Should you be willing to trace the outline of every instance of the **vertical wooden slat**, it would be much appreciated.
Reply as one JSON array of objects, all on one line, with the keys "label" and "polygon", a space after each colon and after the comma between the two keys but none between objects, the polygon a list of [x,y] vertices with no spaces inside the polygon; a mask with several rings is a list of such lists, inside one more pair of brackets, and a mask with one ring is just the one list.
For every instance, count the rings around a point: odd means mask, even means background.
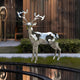
[{"label": "vertical wooden slat", "polygon": [[[67,25],[68,29],[67,33],[68,31],[68,39],[69,37],[69,20],[70,22],[69,17],[69,12],[68,15],[68,27]],[[68,11],[70,11],[69,6],[71,5],[68,5]],[[69,4],[69,0],[68,0],[68,4]]]},{"label": "vertical wooden slat", "polygon": [[62,1],[57,0],[59,1],[59,15],[58,13],[59,19],[59,23],[60,33],[63,33],[62,28],[62,21],[61,23],[62,19],[61,15],[62,9],[61,11],[62,7]]},{"label": "vertical wooden slat", "polygon": [[[24,34],[28,33],[27,32],[26,28],[23,24],[23,36],[24,38],[28,36]],[[27,3],[27,0],[23,0],[23,10],[26,10],[27,6],[26,7]]]},{"label": "vertical wooden slat", "polygon": [[77,30],[79,33],[79,34],[76,35],[79,35],[77,38],[79,38],[80,40],[80,9],[79,5],[80,7],[80,0],[78,0],[78,7],[77,5],[78,11],[77,10],[78,15],[77,20],[78,18],[77,22],[78,20],[78,30]]},{"label": "vertical wooden slat", "polygon": [[54,0],[54,5],[55,3],[54,7],[55,9],[54,10],[54,14],[55,26],[53,27],[56,27],[55,32],[58,32],[57,28],[58,30],[57,21],[57,2],[58,1]]},{"label": "vertical wooden slat", "polygon": [[[41,3],[40,6],[41,7],[40,11],[40,15],[43,16],[42,14],[43,14],[42,10],[43,6],[43,0],[41,0],[40,3]],[[40,20],[40,27],[42,27],[42,33],[44,30],[43,26],[42,22],[44,22]]]},{"label": "vertical wooden slat", "polygon": [[62,33],[60,32],[64,33],[62,31],[61,20],[61,8],[62,2],[59,0],[58,1],[58,22],[59,32]]},{"label": "vertical wooden slat", "polygon": [[67,24],[65,25],[66,27],[67,38],[69,38],[69,0],[67,0],[67,5],[68,3],[67,10],[68,11],[67,18]]},{"label": "vertical wooden slat", "polygon": [[[41,10],[42,14],[41,12],[42,17],[44,14],[46,16],[44,13],[44,0],[41,0]],[[43,31],[45,31],[44,24],[45,26],[44,21],[45,23],[45,18],[44,20],[40,22],[42,23],[41,26],[43,27]]]},{"label": "vertical wooden slat", "polygon": [[73,3],[74,7],[73,6],[74,10],[73,8],[74,12],[74,16],[73,14],[74,17],[74,21],[73,30],[73,40],[75,37],[75,28],[74,30],[75,26],[75,0],[74,1],[74,5]]},{"label": "vertical wooden slat", "polygon": [[30,20],[30,0],[27,0],[27,4],[28,14],[26,16],[29,22]]},{"label": "vertical wooden slat", "polygon": [[52,0],[48,0],[48,27],[47,25],[48,31],[50,31],[51,25],[51,6],[50,8],[51,4],[50,1]]},{"label": "vertical wooden slat", "polygon": [[2,20],[0,15],[0,42],[2,39]]},{"label": "vertical wooden slat", "polygon": [[54,8],[53,1],[55,0],[51,0],[51,9],[52,7],[51,12],[51,30],[53,33],[54,28],[53,30],[54,24]]},{"label": "vertical wooden slat", "polygon": [[62,31],[64,35],[64,31],[63,22],[63,17],[62,13],[63,7],[63,1],[61,1],[61,9],[60,9],[61,11],[60,15],[61,13],[60,17],[61,15],[61,22],[60,20],[61,28],[61,33]]},{"label": "vertical wooden slat", "polygon": [[[42,15],[41,14],[41,0],[38,0],[38,14]],[[38,20],[37,19],[38,23],[37,25],[40,27],[40,31],[42,32],[42,29],[41,22],[42,21]]]},{"label": "vertical wooden slat", "polygon": [[11,26],[12,37],[12,39],[15,32],[16,22],[16,13],[15,9],[16,11],[15,4],[15,0],[12,0],[11,5],[11,21],[12,19],[11,23],[12,21]]},{"label": "vertical wooden slat", "polygon": [[47,8],[46,4],[47,6],[47,1],[44,1],[44,13],[46,17],[45,18],[44,27],[45,33],[47,29],[46,30],[47,22]]},{"label": "vertical wooden slat", "polygon": [[[73,14],[73,10],[74,6],[73,8],[74,5],[72,5],[72,8],[71,7],[72,11],[72,27],[71,25],[72,29],[71,34],[71,39],[73,36],[73,20],[74,22]],[[74,4],[74,0],[72,0],[72,4],[73,4]]]},{"label": "vertical wooden slat", "polygon": [[46,3],[46,14],[47,18],[45,19],[47,19],[46,24],[46,32],[50,30],[48,29],[49,27],[49,16],[48,5],[49,7],[48,2],[50,0],[47,0]]},{"label": "vertical wooden slat", "polygon": [[[38,0],[35,0],[34,3],[34,8],[35,6],[34,11],[35,12],[38,14]],[[39,26],[38,28],[38,25],[34,26],[36,31],[37,29],[38,31]]]},{"label": "vertical wooden slat", "polygon": [[32,4],[31,9],[31,13],[32,19],[33,21],[34,15],[34,0],[31,0],[31,6]]},{"label": "vertical wooden slat", "polygon": [[[8,11],[8,16],[6,24],[7,22],[6,26],[7,25],[6,31],[8,39],[9,38],[14,38],[15,29],[16,23],[16,11],[15,0],[5,0],[4,3],[4,4],[6,7]],[[9,35],[9,36],[8,37],[8,35]]]}]

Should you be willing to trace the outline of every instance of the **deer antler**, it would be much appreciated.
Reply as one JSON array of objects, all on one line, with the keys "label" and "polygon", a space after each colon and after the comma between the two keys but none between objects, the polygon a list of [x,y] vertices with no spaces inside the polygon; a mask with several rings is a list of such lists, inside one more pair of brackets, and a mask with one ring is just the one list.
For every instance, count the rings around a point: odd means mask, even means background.
[{"label": "deer antler", "polygon": [[[28,8],[26,11],[18,12],[17,13],[19,18],[23,18],[26,22],[23,21],[23,23],[24,23],[28,22],[26,18],[25,17],[25,16],[28,12]],[[23,16],[20,15],[24,14],[23,15]]]},{"label": "deer antler", "polygon": [[[36,23],[33,22],[36,21],[38,19],[44,20],[45,16],[46,15],[42,16],[39,15],[39,13],[37,16],[35,12],[34,15],[35,16],[33,20],[30,22],[28,22],[25,16],[28,12],[28,8],[26,11],[18,12],[17,13],[19,18],[23,18],[24,19],[23,23],[26,25],[30,25],[34,26],[38,23],[34,22]],[[25,21],[25,22],[24,23],[24,21]]]},{"label": "deer antler", "polygon": [[42,16],[38,15],[40,14],[36,15],[36,13],[34,13],[34,17],[35,16],[33,20],[32,19],[32,23],[37,20],[41,18],[41,20],[44,20],[45,16],[46,15]]}]

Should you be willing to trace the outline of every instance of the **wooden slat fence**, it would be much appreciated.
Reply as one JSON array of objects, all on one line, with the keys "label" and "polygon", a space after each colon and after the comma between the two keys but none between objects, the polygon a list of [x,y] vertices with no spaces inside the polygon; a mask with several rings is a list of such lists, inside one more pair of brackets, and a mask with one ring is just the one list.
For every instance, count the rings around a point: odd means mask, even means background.
[{"label": "wooden slat fence", "polygon": [[[80,30],[79,32],[80,28],[79,29],[80,23],[79,24],[80,19],[79,16],[80,10],[79,5],[80,1],[78,0],[23,0],[23,8],[24,10],[28,9],[29,11],[29,13],[27,15],[27,19],[29,20],[33,20],[34,16],[34,12],[41,14],[39,15],[44,15],[46,16],[44,21],[42,21],[38,20],[38,23],[36,27],[34,27],[35,32],[36,30],[38,31],[45,32],[52,31],[54,33],[56,32],[62,34],[63,38],[67,38],[71,39],[69,38],[73,39],[76,38],[80,38],[79,33],[80,35]],[[23,30],[24,32],[24,37],[25,35],[25,26]]]}]

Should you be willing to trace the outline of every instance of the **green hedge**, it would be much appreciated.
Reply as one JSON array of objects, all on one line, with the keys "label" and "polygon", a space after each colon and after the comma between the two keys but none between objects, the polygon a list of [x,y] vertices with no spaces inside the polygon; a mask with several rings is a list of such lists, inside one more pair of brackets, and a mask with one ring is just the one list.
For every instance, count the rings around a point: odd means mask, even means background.
[{"label": "green hedge", "polygon": [[[60,47],[62,51],[62,53],[79,53],[80,51],[80,40],[76,39],[58,39],[57,42],[59,42]],[[24,52],[28,53],[32,53],[32,46],[29,39],[23,39],[21,40],[21,44],[22,45],[18,46],[19,52],[23,52],[26,53]],[[37,52],[42,53],[52,53],[55,51],[48,45],[39,45],[39,51]]]}]

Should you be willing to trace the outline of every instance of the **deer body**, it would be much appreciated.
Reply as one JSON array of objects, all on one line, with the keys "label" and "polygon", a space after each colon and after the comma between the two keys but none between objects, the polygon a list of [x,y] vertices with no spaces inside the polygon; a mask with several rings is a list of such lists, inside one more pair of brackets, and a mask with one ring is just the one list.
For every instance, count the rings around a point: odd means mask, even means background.
[{"label": "deer body", "polygon": [[[32,30],[34,29],[32,27],[38,23],[32,23],[38,19],[44,20],[45,16],[41,16],[38,14],[37,16],[36,13],[34,15],[35,17],[33,21],[29,22],[27,20],[25,17],[25,15],[28,11],[27,9],[25,13],[25,11],[21,12],[18,12],[18,16],[21,18],[22,18],[26,21],[25,25],[26,25],[28,30],[29,38],[32,44],[33,48],[33,52],[31,61],[35,60],[34,59],[34,54],[36,54],[35,64],[37,62],[38,56],[38,46],[41,44],[49,44],[54,50],[55,48],[55,54],[53,58],[54,60],[58,49],[59,51],[58,59],[57,60],[61,59],[60,58],[61,49],[60,48],[58,44],[59,43],[54,41],[58,38],[59,38],[58,34],[54,34],[51,32],[44,33],[40,32],[36,32]],[[23,16],[19,15],[23,13],[24,15]]]},{"label": "deer body", "polygon": [[32,60],[31,61],[35,60],[34,59],[34,54],[36,54],[35,64],[37,62],[38,56],[38,46],[41,44],[49,44],[54,50],[55,48],[55,56],[53,58],[54,60],[57,52],[58,49],[59,51],[59,56],[57,60],[59,60],[60,56],[61,50],[58,44],[59,43],[54,41],[58,38],[59,38],[58,34],[54,34],[51,32],[44,33],[38,32],[34,32],[32,27],[29,27],[28,30],[29,38],[32,44],[33,48]]}]

